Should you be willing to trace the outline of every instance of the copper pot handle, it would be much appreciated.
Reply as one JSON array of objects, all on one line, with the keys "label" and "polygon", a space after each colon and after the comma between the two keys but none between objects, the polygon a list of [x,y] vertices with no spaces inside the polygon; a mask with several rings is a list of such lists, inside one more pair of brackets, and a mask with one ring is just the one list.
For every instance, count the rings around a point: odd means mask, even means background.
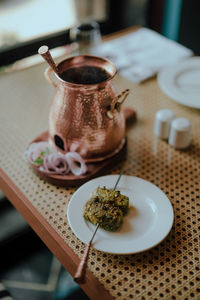
[{"label": "copper pot handle", "polygon": [[[130,90],[128,89],[126,89],[113,99],[111,103],[110,108],[107,112],[107,117],[108,115],[109,119],[113,119],[113,115],[114,109],[117,109],[118,112],[120,112],[121,108],[122,105],[128,96],[130,92]],[[118,101],[122,96],[123,98],[119,103]]]},{"label": "copper pot handle", "polygon": [[45,70],[44,75],[45,77],[48,82],[55,88],[57,87],[57,85],[52,79],[50,76],[53,70],[51,67],[49,67]]}]

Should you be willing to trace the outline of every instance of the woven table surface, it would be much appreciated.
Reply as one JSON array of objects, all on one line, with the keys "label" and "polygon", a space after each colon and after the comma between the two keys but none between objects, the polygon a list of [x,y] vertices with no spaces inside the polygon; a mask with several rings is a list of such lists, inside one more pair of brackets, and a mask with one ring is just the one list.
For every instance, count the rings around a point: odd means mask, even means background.
[{"label": "woven table surface", "polygon": [[[199,243],[200,215],[199,186],[200,172],[200,111],[177,104],[163,94],[154,78],[142,84],[134,84],[117,76],[116,85],[119,92],[127,88],[131,88],[131,93],[126,103],[137,111],[137,122],[127,129],[128,143],[128,156],[126,161],[110,170],[110,174],[117,174],[123,165],[126,174],[140,177],[151,182],[159,187],[167,195],[173,206],[175,218],[172,230],[163,242],[151,250],[135,255],[115,255],[102,253],[92,248],[87,266],[114,298],[119,299],[200,299],[200,266],[199,259],[200,247]],[[43,74],[46,65],[42,64],[32,68],[8,74],[2,73],[0,77],[1,98],[0,103],[0,165],[2,169],[25,196],[77,255],[81,257],[85,248],[84,244],[78,240],[69,227],[66,216],[67,205],[76,188],[62,188],[51,185],[38,178],[23,159],[23,153],[31,141],[39,134],[47,129],[48,111],[53,95],[53,88],[45,81]],[[184,151],[174,149],[165,141],[156,138],[153,133],[154,117],[157,110],[163,108],[172,109],[177,117],[186,117],[192,122],[192,142],[190,147]]]}]

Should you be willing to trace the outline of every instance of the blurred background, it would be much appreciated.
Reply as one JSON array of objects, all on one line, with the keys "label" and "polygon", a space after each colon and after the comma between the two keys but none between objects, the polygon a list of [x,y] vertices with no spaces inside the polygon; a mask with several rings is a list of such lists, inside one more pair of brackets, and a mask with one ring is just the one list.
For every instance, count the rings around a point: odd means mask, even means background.
[{"label": "blurred background", "polygon": [[[195,54],[200,55],[200,1],[196,0],[84,0],[59,0],[55,1],[43,0],[0,0],[0,66],[8,65],[37,53],[38,48],[43,44],[47,44],[51,49],[69,44],[73,41],[69,31],[75,26],[91,20],[98,22],[102,36],[137,25],[150,28],[175,41],[193,50]],[[73,281],[70,275],[65,271],[57,260],[40,240],[1,192],[0,200],[0,279],[13,298],[22,300],[28,297],[35,300],[56,299],[89,299]]]},{"label": "blurred background", "polygon": [[47,44],[51,48],[70,43],[69,29],[76,25],[89,20],[94,20],[99,23],[102,36],[131,26],[138,25],[144,26],[153,29],[171,39],[175,40],[193,50],[196,54],[200,53],[199,29],[200,27],[200,2],[197,0],[125,0],[60,0],[56,1],[40,0],[0,0],[0,65],[8,64],[18,59],[37,53],[38,46],[40,46],[42,42]]}]

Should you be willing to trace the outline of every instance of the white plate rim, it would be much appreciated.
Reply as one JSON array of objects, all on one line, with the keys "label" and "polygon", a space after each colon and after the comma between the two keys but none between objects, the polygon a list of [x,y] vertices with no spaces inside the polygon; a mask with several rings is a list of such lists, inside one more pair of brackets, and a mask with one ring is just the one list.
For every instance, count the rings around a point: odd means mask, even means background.
[{"label": "white plate rim", "polygon": [[194,66],[195,68],[199,67],[200,69],[200,57],[192,57],[182,61],[181,61],[175,65],[171,65],[160,70],[157,77],[158,83],[162,91],[173,100],[178,103],[182,104],[189,107],[200,109],[200,100],[198,103],[196,99],[197,98],[193,99],[185,94],[179,92],[173,84],[173,81],[176,76],[182,71],[183,72],[185,68],[190,68]]},{"label": "white plate rim", "polygon": [[[139,253],[150,249],[156,246],[166,238],[170,231],[172,227],[174,219],[174,215],[173,208],[169,200],[162,190],[152,183],[141,178],[134,176],[126,175],[122,175],[121,179],[118,185],[119,189],[123,187],[122,181],[127,179],[133,182],[142,184],[151,189],[155,192],[161,197],[165,204],[165,210],[167,207],[167,215],[161,212],[160,220],[162,221],[161,227],[164,231],[160,231],[160,226],[156,230],[159,234],[157,239],[155,238],[151,243],[147,244],[143,247],[138,248],[134,247],[128,247],[128,249],[119,251],[116,247],[113,251],[113,249],[107,249],[95,245],[95,238],[98,242],[98,231],[94,240],[93,247],[97,250],[107,253],[124,255],[133,254]],[[86,191],[87,197],[83,203],[85,203],[89,198],[91,192],[98,186],[99,182],[105,182],[107,184],[110,180],[110,185],[114,185],[119,175],[105,175],[91,180],[79,187],[74,194],[73,194],[67,207],[67,216],[68,222],[73,232],[82,242],[87,244],[89,241],[95,228],[92,224],[92,230],[89,230],[87,225],[84,229],[84,223],[87,223],[82,216],[82,222],[77,223],[77,217],[73,218],[71,211],[76,209],[76,201],[81,201],[83,200],[78,200],[83,193],[84,189]],[[86,235],[84,236],[78,231],[83,229],[87,231],[83,233]],[[89,193],[86,190],[87,188],[92,188]],[[82,210],[83,208],[84,204],[82,204]],[[164,218],[165,223],[162,222]],[[162,228],[163,223],[165,227]],[[147,243],[149,239],[147,236]],[[100,187],[102,184],[100,183]],[[72,212],[75,213],[75,211]]]}]

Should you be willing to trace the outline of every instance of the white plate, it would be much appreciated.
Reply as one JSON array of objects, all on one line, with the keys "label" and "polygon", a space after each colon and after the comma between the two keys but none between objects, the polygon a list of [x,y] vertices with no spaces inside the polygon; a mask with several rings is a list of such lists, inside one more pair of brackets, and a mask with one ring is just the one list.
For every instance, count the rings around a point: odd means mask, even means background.
[{"label": "white plate", "polygon": [[[109,232],[99,228],[93,242],[93,247],[101,251],[116,254],[128,254],[137,253],[152,248],[163,240],[169,232],[173,223],[173,209],[171,203],[163,192],[157,187],[151,183],[137,177],[123,175],[116,189],[121,191],[121,193],[129,197],[130,205],[134,207],[130,209],[128,215],[124,217],[124,221],[121,229],[117,232]],[[91,180],[80,187],[72,196],[68,206],[67,213],[68,221],[73,232],[81,241],[87,244],[91,238],[95,228],[95,226],[85,220],[83,216],[83,211],[85,203],[89,199],[91,194],[98,186],[110,188],[113,188],[119,175],[107,175]]]},{"label": "white plate", "polygon": [[158,75],[158,82],[161,89],[173,100],[184,105],[195,108],[200,108],[200,57],[193,57],[188,59],[178,63],[179,64],[169,66],[160,71]]}]

